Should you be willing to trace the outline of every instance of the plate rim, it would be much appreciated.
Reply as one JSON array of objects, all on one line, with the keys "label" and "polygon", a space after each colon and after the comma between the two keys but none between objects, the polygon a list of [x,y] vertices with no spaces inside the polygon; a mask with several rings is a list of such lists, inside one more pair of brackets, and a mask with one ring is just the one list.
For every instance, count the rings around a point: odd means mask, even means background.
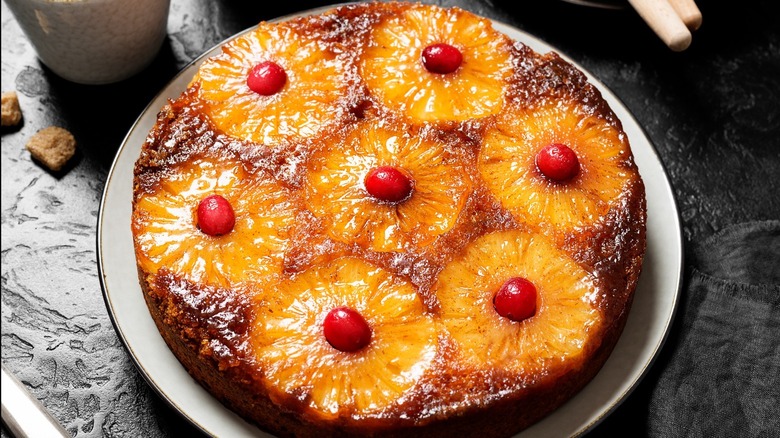
[{"label": "plate rim", "polygon": [[[620,115],[621,124],[626,126],[626,116],[646,141],[663,178],[664,191],[674,210],[675,249],[678,255],[674,265],[679,267],[675,272],[675,291],[669,294],[672,299],[671,308],[663,325],[663,334],[657,342],[649,360],[643,364],[641,372],[635,375],[627,388],[597,417],[571,435],[577,437],[586,434],[614,412],[631,394],[646,376],[655,363],[668,338],[678,310],[684,278],[684,243],[680,213],[674,193],[674,188],[667,169],[645,129],[621,99],[597,77],[556,47],[528,32],[500,20],[488,18],[496,30],[508,36],[511,40],[527,45],[529,41],[538,46],[544,46],[571,64],[586,76],[589,82],[594,85],[609,103],[613,111],[616,103],[625,115]],[[103,242],[105,207],[111,188],[111,183],[117,172],[123,153],[127,151],[130,138],[134,135],[142,121],[151,111],[157,112],[156,103],[160,98],[170,94],[169,88],[185,74],[189,74],[191,69],[227,42],[255,29],[259,25],[253,25],[223,39],[186,64],[151,99],[133,123],[118,148],[106,177],[100,201],[97,219],[96,250],[98,277],[107,313],[116,333],[133,364],[151,389],[177,413],[205,435],[214,436],[212,432],[193,417],[164,391],[139,360],[123,329],[118,322],[107,283]],[[292,13],[265,21],[280,22],[298,17],[318,14],[333,9],[358,3],[347,2],[333,4]],[[523,36],[524,40],[515,39],[500,27]],[[268,433],[238,417],[237,418],[264,435]],[[647,262],[646,256],[643,263]]]}]

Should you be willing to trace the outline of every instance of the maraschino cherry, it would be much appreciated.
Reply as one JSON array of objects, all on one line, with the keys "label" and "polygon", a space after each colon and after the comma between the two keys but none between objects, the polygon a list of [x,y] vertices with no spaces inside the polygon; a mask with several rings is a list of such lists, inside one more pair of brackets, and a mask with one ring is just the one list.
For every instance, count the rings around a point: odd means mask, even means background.
[{"label": "maraschino cherry", "polygon": [[229,233],[233,228],[235,224],[235,214],[229,202],[223,197],[219,195],[210,195],[202,200],[198,205],[197,214],[197,225],[203,233],[213,236],[223,235]]},{"label": "maraschino cherry", "polygon": [[272,95],[280,91],[284,86],[287,80],[287,75],[284,69],[276,63],[271,61],[264,61],[254,66],[250,71],[247,78],[247,85],[253,91],[261,95],[268,96]]},{"label": "maraschino cherry", "polygon": [[536,311],[537,291],[533,283],[522,277],[515,277],[506,281],[500,288],[496,294],[493,301],[495,310],[502,316],[514,321],[521,321],[533,316]]},{"label": "maraschino cherry", "polygon": [[365,188],[371,196],[381,201],[394,203],[402,201],[406,199],[411,195],[413,188],[413,184],[411,178],[404,172],[392,166],[380,166],[369,171],[364,180]]},{"label": "maraschino cherry", "polygon": [[540,150],[536,157],[536,165],[540,172],[546,177],[558,182],[564,182],[569,180],[578,174],[580,167],[578,158],[575,152],[570,148],[563,144],[555,143],[547,146]]},{"label": "maraschino cherry", "polygon": [[424,66],[429,72],[441,74],[447,74],[456,71],[462,63],[463,58],[460,50],[453,46],[445,43],[439,43],[427,46],[422,53],[422,62]]},{"label": "maraschino cherry", "polygon": [[361,314],[354,310],[348,307],[337,307],[330,311],[326,316],[323,323],[323,330],[326,340],[335,348],[344,352],[352,352],[357,351],[367,346],[371,340],[372,332],[368,324]]}]

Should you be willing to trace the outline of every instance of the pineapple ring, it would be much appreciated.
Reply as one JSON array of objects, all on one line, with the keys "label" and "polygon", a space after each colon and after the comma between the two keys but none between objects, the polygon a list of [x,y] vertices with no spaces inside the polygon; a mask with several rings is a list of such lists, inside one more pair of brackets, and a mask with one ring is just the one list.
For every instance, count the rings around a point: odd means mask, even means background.
[{"label": "pineapple ring", "polygon": [[[590,275],[540,235],[532,235],[515,230],[488,234],[472,242],[460,256],[448,264],[440,274],[436,292],[441,304],[441,318],[446,328],[459,346],[464,358],[470,365],[499,367],[523,375],[537,375],[548,370],[550,366],[581,354],[590,336],[599,326],[601,317],[594,303],[597,290]],[[500,316],[493,306],[494,295],[506,280],[519,276],[531,281],[538,290],[536,315],[519,322]]]},{"label": "pineapple ring", "polygon": [[[325,417],[334,417],[346,411],[356,415],[379,411],[396,402],[417,382],[433,360],[437,346],[437,327],[411,284],[381,269],[354,258],[339,258],[328,264],[305,271],[291,280],[279,284],[276,293],[267,295],[258,305],[252,336],[252,342],[257,360],[262,362],[267,381],[282,394],[294,394]],[[330,309],[346,306],[359,312],[372,328],[372,340],[366,347],[355,352],[344,352],[330,346],[323,333],[323,322]]]},{"label": "pineapple ring", "polygon": [[[600,118],[589,114],[580,105],[555,103],[529,110],[511,109],[499,116],[495,127],[486,132],[479,158],[479,170],[489,189],[516,217],[527,223],[548,223],[557,228],[570,229],[598,222],[615,202],[632,176],[628,163],[630,155],[627,140],[620,130]],[[564,183],[557,183],[544,177],[535,164],[536,155],[543,147],[555,143],[565,144],[577,154],[581,171],[573,179]]]},{"label": "pineapple ring", "polygon": [[[164,267],[195,283],[203,283],[220,287],[238,286],[242,284],[262,282],[282,271],[282,254],[287,245],[287,231],[294,218],[294,210],[285,191],[275,181],[247,173],[240,162],[227,160],[221,161],[201,159],[181,164],[173,174],[161,182],[155,193],[137,198],[133,219],[133,230],[136,237],[136,252],[140,265],[146,272],[155,273]],[[202,199],[211,194],[219,194],[229,201],[235,212],[235,224],[233,230],[222,236],[209,236],[197,228],[197,206]]]},{"label": "pineapple ring", "polygon": [[[254,142],[275,145],[286,139],[298,139],[312,137],[324,126],[337,119],[343,111],[339,104],[339,99],[347,94],[347,84],[342,64],[336,61],[335,56],[324,48],[319,40],[298,34],[295,30],[283,24],[271,25],[262,23],[257,29],[226,44],[221,55],[207,59],[200,68],[192,83],[200,83],[199,96],[206,104],[206,110],[218,128],[229,135]],[[282,67],[287,75],[287,82],[278,93],[268,96],[263,96],[251,90],[246,81],[250,70],[257,64],[264,61],[273,61]]]},{"label": "pineapple ring", "polygon": [[[511,71],[508,39],[493,29],[489,21],[458,8],[447,9],[414,4],[399,16],[392,17],[374,29],[371,42],[360,60],[360,72],[371,92],[377,95],[391,109],[402,112],[416,121],[460,121],[488,116],[499,112],[503,106],[505,83]],[[430,73],[421,62],[422,51],[428,46],[437,43],[446,43],[459,49],[462,55],[462,64],[455,72],[447,74]]]},{"label": "pineapple ring", "polygon": [[[324,156],[314,157],[306,191],[306,198],[310,209],[317,216],[328,220],[328,234],[333,238],[346,243],[355,242],[362,247],[384,252],[406,249],[409,245],[423,247],[453,227],[465,203],[471,188],[466,172],[451,160],[444,147],[409,134],[404,126],[393,128],[366,121],[347,134],[339,146],[324,150]],[[414,180],[414,188],[409,198],[397,204],[377,201],[365,190],[364,179],[372,169],[386,165],[401,168]]]}]

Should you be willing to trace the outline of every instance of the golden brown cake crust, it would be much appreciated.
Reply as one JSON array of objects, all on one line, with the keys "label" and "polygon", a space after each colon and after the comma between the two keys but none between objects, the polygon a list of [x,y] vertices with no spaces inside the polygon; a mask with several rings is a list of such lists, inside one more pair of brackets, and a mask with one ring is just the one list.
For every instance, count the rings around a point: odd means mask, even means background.
[{"label": "golden brown cake crust", "polygon": [[[416,123],[388,108],[362,81],[355,65],[375,25],[406,10],[410,5],[374,3],[344,7],[320,16],[294,19],[289,24],[299,32],[316,36],[346,64],[350,87],[332,121],[313,137],[285,139],[272,147],[228,135],[217,127],[199,93],[200,83],[195,79],[186,92],[163,108],[135,166],[132,227],[139,261],[145,256],[138,240],[148,215],[138,203],[158,192],[179,166],[203,158],[237,160],[246,172],[277,182],[289,195],[295,218],[281,262],[281,272],[272,282],[280,282],[342,257],[359,258],[413,284],[428,313],[439,319],[443,311],[436,291],[439,274],[477,238],[496,232],[513,231],[544,236],[594,278],[598,294],[593,300],[601,319],[576,359],[553,363],[542,373],[526,376],[498,367],[476,367],[460,362],[457,342],[444,330],[439,334],[435,357],[427,370],[399,403],[369,414],[344,411],[328,417],[311,408],[306,393],[285,394],[268,387],[262,363],[256,357],[250,338],[257,316],[255,307],[265,292],[256,285],[232,288],[198,283],[164,267],[152,272],[139,264],[139,278],[149,310],[163,338],[191,375],[224,404],[264,429],[281,436],[463,436],[476,433],[486,436],[508,436],[533,424],[576,394],[603,366],[623,330],[640,272],[645,249],[646,210],[644,188],[621,124],[597,90],[581,72],[555,54],[539,55],[521,43],[506,41],[512,72],[506,83],[503,112],[533,108],[565,100],[618,133],[623,153],[615,164],[627,177],[621,192],[601,218],[586,226],[558,227],[522,220],[497,198],[480,175],[479,158],[487,133],[498,128],[501,114],[461,121]],[[454,225],[428,245],[407,247],[404,251],[376,251],[357,244],[340,241],[325,231],[326,223],[306,208],[307,173],[319,155],[364,120],[382,120],[392,126],[400,126],[414,137],[444,145],[449,162],[463,167],[470,190]]]}]

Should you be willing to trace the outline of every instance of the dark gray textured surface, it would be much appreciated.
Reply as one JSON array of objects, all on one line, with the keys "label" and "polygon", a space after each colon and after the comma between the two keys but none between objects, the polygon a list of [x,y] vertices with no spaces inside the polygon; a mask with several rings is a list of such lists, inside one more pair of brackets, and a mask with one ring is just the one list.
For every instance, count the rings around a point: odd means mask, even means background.
[{"label": "dark gray textured surface", "polygon": [[[17,90],[25,117],[20,129],[2,131],[2,360],[75,436],[143,437],[189,436],[195,433],[142,380],[115,334],[104,305],[97,276],[95,246],[96,219],[102,188],[114,154],[130,126],[154,95],[189,61],[225,38],[260,21],[325,3],[321,2],[279,2],[275,5],[234,0],[173,0],[168,28],[169,36],[154,64],[139,76],[115,85],[92,87],[67,83],[41,65],[4,2],[2,6],[2,91]],[[526,1],[521,11],[510,0],[437,2],[446,5],[460,5],[476,13],[512,24],[554,45],[592,72],[622,99],[648,133],[671,177],[683,222],[687,260],[696,264],[690,248],[723,227],[748,221],[780,218],[780,27],[771,0],[740,3],[738,8],[731,2],[700,2],[705,21],[688,52],[670,53],[630,10],[614,11],[593,10],[557,1]],[[79,143],[77,157],[64,171],[53,175],[31,160],[23,145],[35,131],[53,124],[71,129]],[[593,434],[642,433],[647,416],[647,382]]]},{"label": "dark gray textured surface", "polygon": [[780,398],[780,280],[780,220],[743,223],[727,227],[693,246],[689,280],[680,304],[680,312],[664,353],[643,386],[632,398],[633,405],[649,404],[647,428],[651,436],[710,436],[771,437],[780,435],[780,417],[776,416],[777,402]]}]

